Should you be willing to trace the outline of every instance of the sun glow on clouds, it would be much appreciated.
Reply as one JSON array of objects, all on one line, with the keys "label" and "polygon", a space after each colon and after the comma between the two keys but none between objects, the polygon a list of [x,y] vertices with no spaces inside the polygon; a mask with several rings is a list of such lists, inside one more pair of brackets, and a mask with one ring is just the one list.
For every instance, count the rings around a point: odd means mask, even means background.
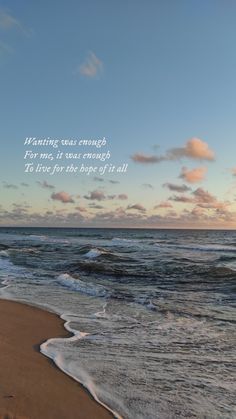
[{"label": "sun glow on clouds", "polygon": [[154,155],[146,155],[142,153],[136,153],[131,156],[131,158],[135,163],[150,164],[159,163],[165,161],[171,161],[178,160],[184,158],[199,160],[204,160],[213,161],[215,157],[215,153],[211,150],[206,142],[198,138],[194,137],[187,141],[184,147],[174,148],[168,150],[165,154],[160,156]]},{"label": "sun glow on clouds", "polygon": [[60,192],[51,194],[53,195],[51,195],[52,200],[56,200],[61,202],[64,203],[74,203],[74,201],[72,197],[67,192],[63,191]]},{"label": "sun glow on clouds", "polygon": [[211,150],[206,142],[198,138],[195,137],[189,140],[188,140],[185,146],[181,148],[174,148],[170,150],[167,154],[169,156],[170,160],[174,159],[178,159],[184,157],[191,158],[189,159],[206,160],[213,161],[215,158],[215,153]]},{"label": "sun glow on clouds", "polygon": [[[145,206],[134,195],[128,184],[129,192],[124,187],[124,192],[118,191],[114,192],[114,185],[122,184],[122,182],[103,178],[101,182],[99,178],[94,177],[92,181],[102,183],[102,187],[82,193],[81,190],[75,190],[73,194],[64,190],[53,192],[56,187],[46,180],[36,182],[40,189],[49,194],[47,207],[38,212],[34,210],[34,206],[27,206],[17,202],[8,210],[0,209],[0,221],[8,219],[10,223],[15,224],[19,223],[24,224],[24,220],[34,225],[111,226],[142,227],[160,227],[164,226],[171,227],[207,227],[226,224],[231,225],[236,219],[236,214],[233,209],[233,203],[219,199],[204,188],[193,189],[189,187],[199,182],[204,182],[207,171],[207,167],[188,168],[184,165],[180,170],[179,178],[190,184],[190,186],[168,181],[162,184],[151,178],[141,185],[145,190]],[[170,165],[173,160],[178,164],[182,158],[210,161],[214,161],[214,153],[205,142],[197,138],[191,138],[184,146],[170,149],[162,156],[143,155],[142,153],[136,153],[131,158],[136,163],[143,163],[147,171],[150,164],[165,162]],[[23,182],[15,185],[9,182],[3,181],[2,186],[5,190],[10,189],[20,190],[24,186],[24,193],[30,191],[30,184]],[[236,177],[236,168],[231,169],[232,175]],[[156,200],[161,192],[160,201]]]},{"label": "sun glow on clouds", "polygon": [[[76,2],[70,7],[64,2],[58,2],[57,15],[55,20],[55,7],[48,2],[46,15],[42,2],[27,11],[27,7],[19,8],[18,3],[4,1],[0,7],[0,63],[3,82],[1,94],[4,105],[2,122],[4,147],[2,155],[0,191],[1,196],[0,221],[3,225],[46,225],[101,226],[174,227],[224,225],[236,225],[236,166],[233,116],[226,105],[231,103],[236,84],[231,59],[235,29],[231,21],[233,14],[224,9],[223,20],[221,10],[212,8],[215,19],[208,19],[189,5],[184,14],[181,9],[170,8],[167,1],[160,8],[155,0],[149,9],[143,1],[143,6],[137,8],[137,20],[127,13],[121,31],[118,16],[122,2],[115,2],[113,11],[103,2],[96,8],[89,8],[85,2]],[[87,137],[107,136],[107,146],[111,148],[111,162],[117,163],[129,159],[127,174],[108,172],[102,176],[96,171],[87,177],[81,173],[62,176],[34,172],[28,176],[22,171],[21,142],[25,118],[29,129],[43,130],[45,135]],[[150,32],[147,27],[150,23],[154,42],[159,54],[150,54]],[[24,70],[26,54],[29,58],[32,77]],[[7,121],[12,120],[14,107],[18,109],[17,123],[9,125]],[[212,39],[215,45],[225,45],[212,55]],[[140,19],[150,13],[148,21],[140,28]],[[186,38],[185,27],[191,22],[191,32]],[[160,23],[155,26],[155,16],[159,13]],[[91,165],[96,166],[95,160],[91,159]],[[12,156],[10,165],[7,156]],[[209,80],[208,74],[215,75]],[[37,135],[31,131],[28,135]],[[191,66],[185,64],[199,63]]]},{"label": "sun glow on clouds", "polygon": [[201,167],[190,170],[189,170],[185,167],[183,167],[181,173],[179,177],[185,180],[186,182],[191,183],[196,183],[201,182],[204,180],[207,170],[207,168],[205,167]]}]

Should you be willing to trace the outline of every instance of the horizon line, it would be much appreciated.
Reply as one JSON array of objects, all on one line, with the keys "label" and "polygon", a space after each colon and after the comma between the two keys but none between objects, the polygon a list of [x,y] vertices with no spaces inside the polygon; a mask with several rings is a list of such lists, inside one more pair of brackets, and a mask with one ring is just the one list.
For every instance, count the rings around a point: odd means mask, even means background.
[{"label": "horizon line", "polygon": [[0,225],[0,229],[24,228],[28,229],[33,228],[44,229],[42,228],[51,229],[104,229],[117,229],[117,230],[121,229],[126,230],[124,229],[131,230],[184,230],[189,231],[187,230],[204,231],[236,231],[236,227],[234,228],[205,228],[201,227],[197,228],[187,227],[180,228],[182,227],[107,227],[103,227],[87,226],[89,227],[81,226],[77,227],[73,226],[41,226],[4,226]]}]

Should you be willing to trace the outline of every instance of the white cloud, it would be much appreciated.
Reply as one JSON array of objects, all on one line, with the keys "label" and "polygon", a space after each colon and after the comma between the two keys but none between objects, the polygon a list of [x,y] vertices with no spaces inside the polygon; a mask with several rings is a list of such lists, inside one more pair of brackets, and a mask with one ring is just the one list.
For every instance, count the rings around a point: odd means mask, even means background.
[{"label": "white cloud", "polygon": [[103,64],[101,60],[91,51],[87,54],[87,56],[85,60],[79,67],[76,72],[77,74],[78,72],[82,75],[89,78],[94,78],[102,73],[103,69]]}]

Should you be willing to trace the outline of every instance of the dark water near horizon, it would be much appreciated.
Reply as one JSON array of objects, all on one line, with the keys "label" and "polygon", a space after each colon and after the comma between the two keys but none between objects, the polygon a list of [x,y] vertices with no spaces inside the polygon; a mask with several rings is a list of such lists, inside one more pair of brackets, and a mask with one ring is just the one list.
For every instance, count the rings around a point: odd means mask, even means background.
[{"label": "dark water near horizon", "polygon": [[154,418],[167,419],[182,418],[236,419],[236,231],[188,230],[98,229],[0,228],[0,297],[28,302],[56,311],[67,321],[67,327],[76,334],[71,339],[52,339],[42,346],[42,351],[54,359],[60,368],[84,384],[96,398],[125,419],[149,419]]}]

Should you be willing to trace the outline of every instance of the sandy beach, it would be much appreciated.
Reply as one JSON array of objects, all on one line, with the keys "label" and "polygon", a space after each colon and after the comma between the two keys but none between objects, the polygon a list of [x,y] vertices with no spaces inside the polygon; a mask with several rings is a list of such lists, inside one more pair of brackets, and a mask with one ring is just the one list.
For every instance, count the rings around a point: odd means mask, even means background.
[{"label": "sandy beach", "polygon": [[70,334],[63,328],[63,321],[56,315],[34,307],[15,302],[0,300],[0,316],[1,320],[0,339],[0,418],[9,419],[23,418],[38,419],[73,419],[104,419],[113,417],[110,413],[97,403],[81,385],[59,370],[53,362],[39,352],[39,344],[51,337],[66,337]]}]

